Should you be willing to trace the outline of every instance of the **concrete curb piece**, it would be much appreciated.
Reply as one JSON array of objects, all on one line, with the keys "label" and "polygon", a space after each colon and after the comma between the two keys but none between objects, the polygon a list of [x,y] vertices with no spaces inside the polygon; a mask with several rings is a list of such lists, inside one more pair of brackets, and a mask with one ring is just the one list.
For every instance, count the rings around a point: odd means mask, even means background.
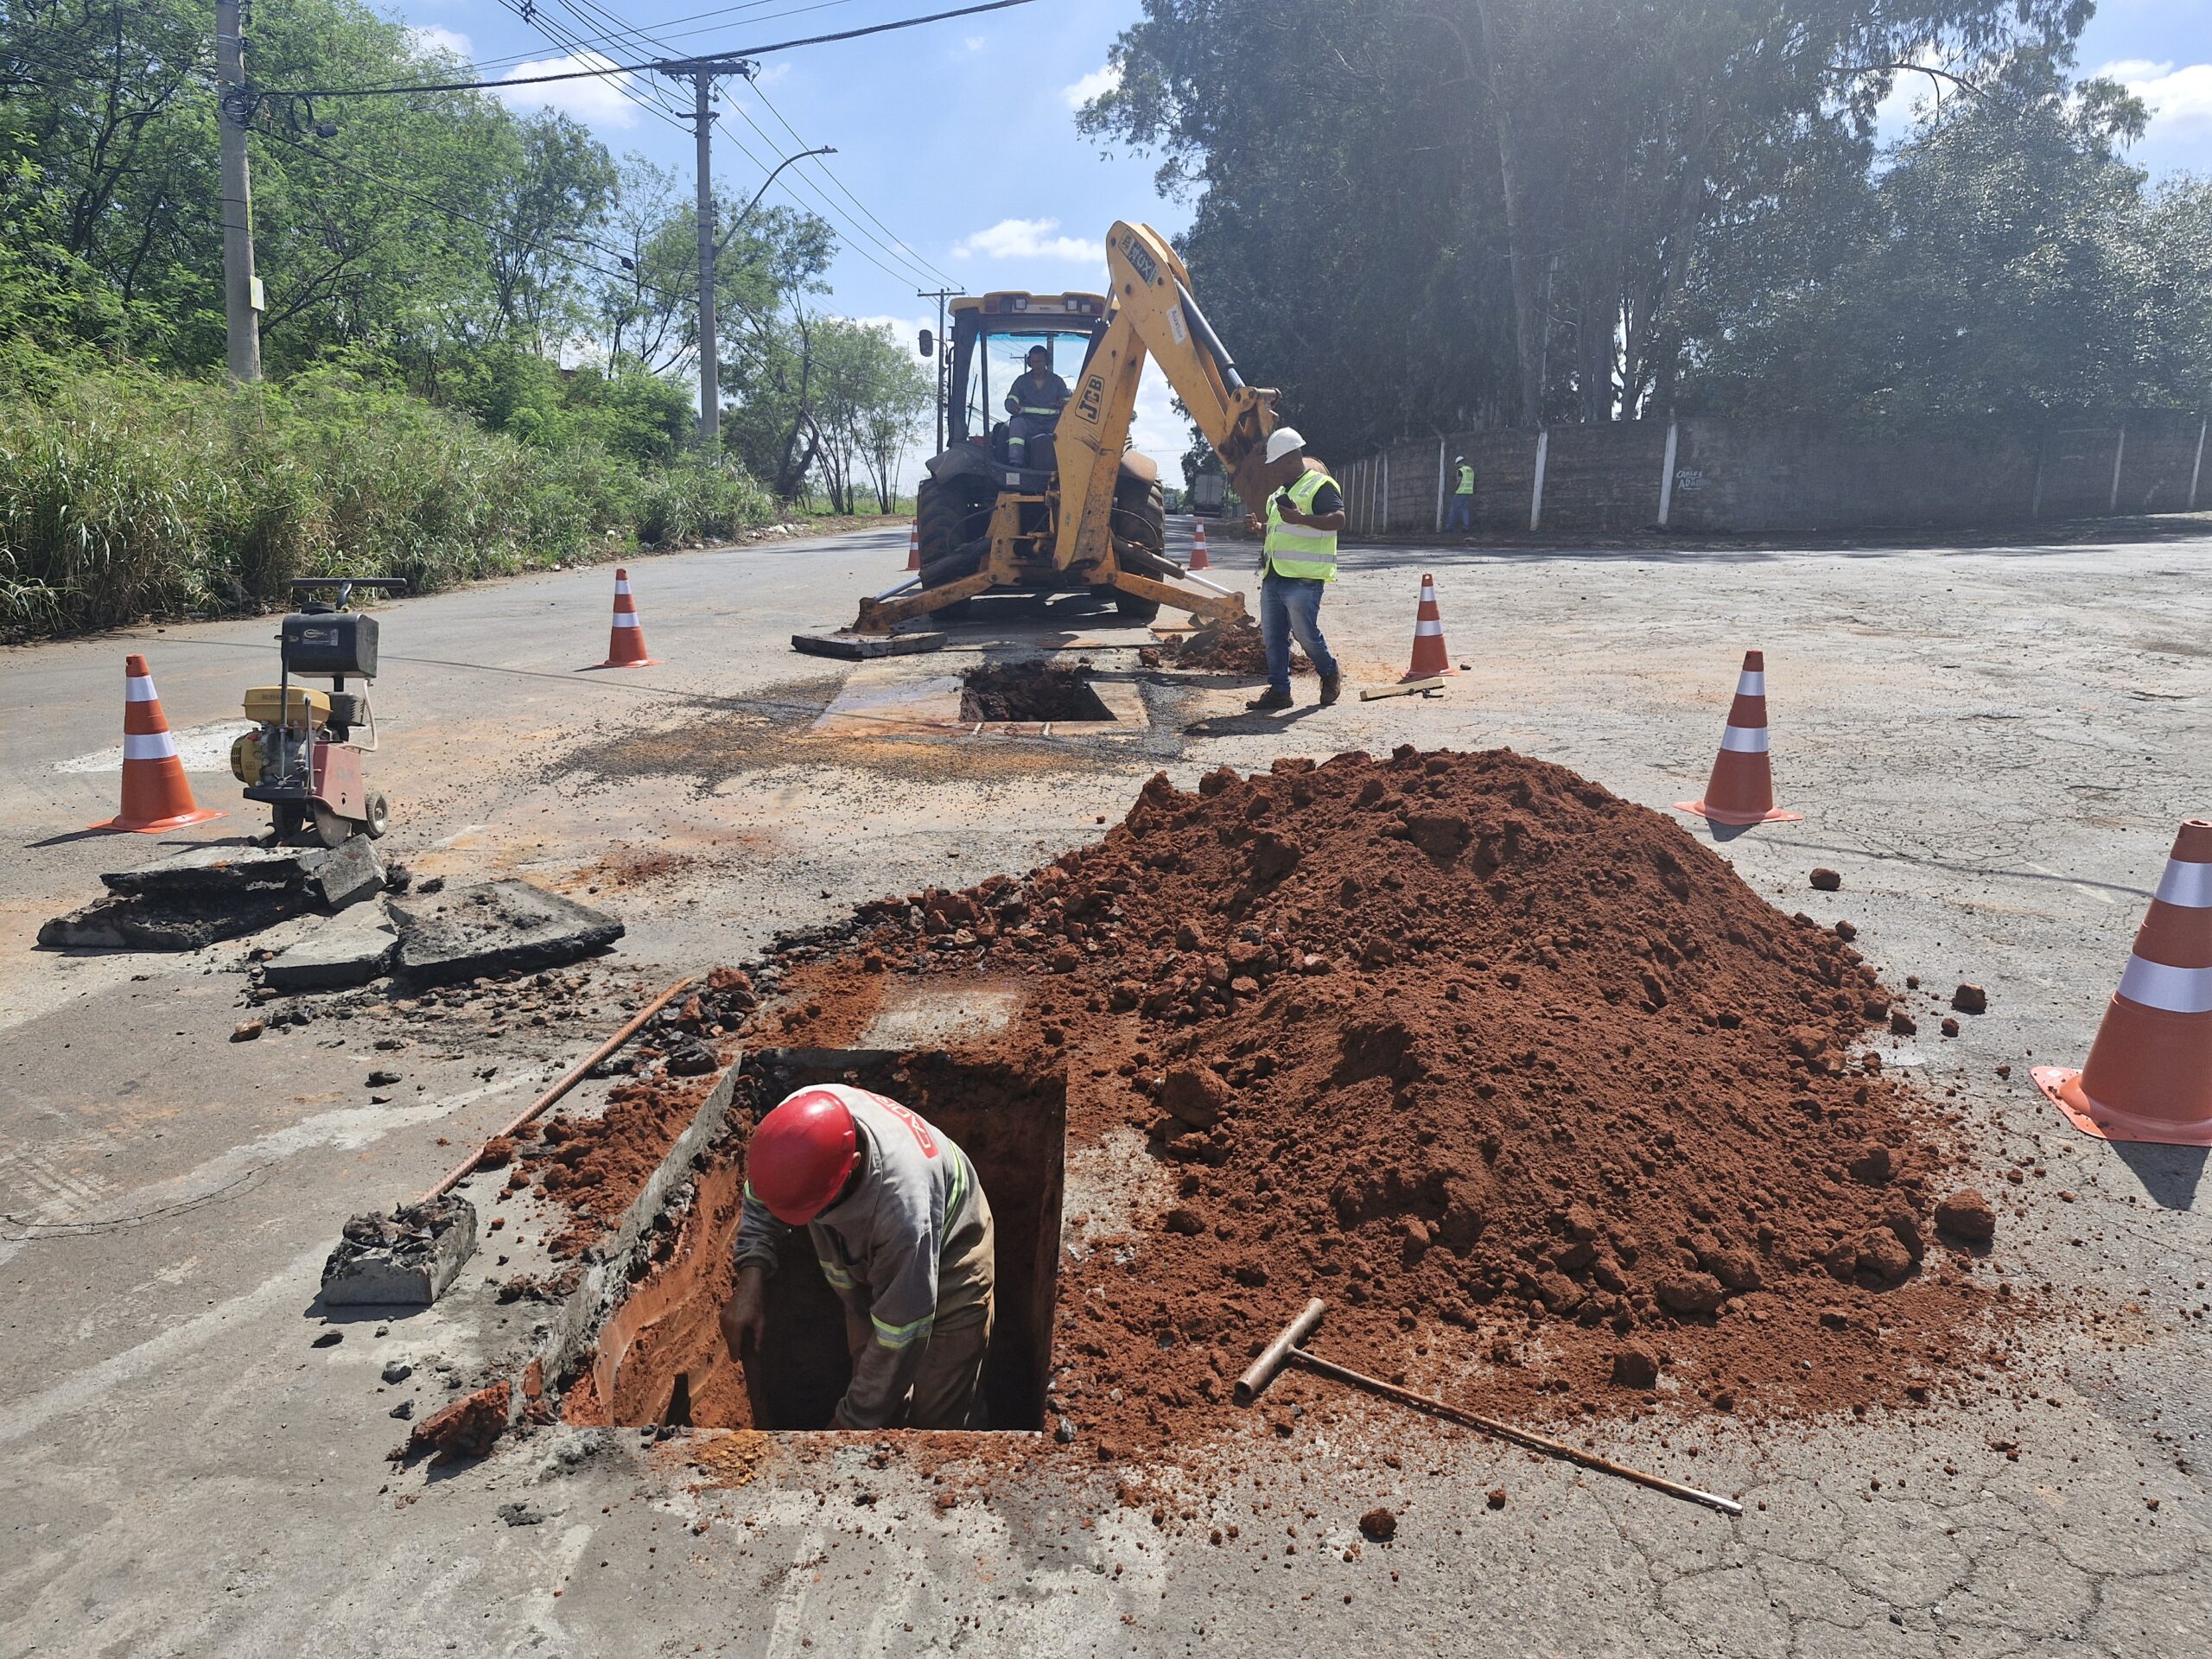
[{"label": "concrete curb piece", "polygon": [[[537,1364],[547,1389],[559,1386],[594,1344],[601,1325],[642,1274],[654,1229],[673,1192],[693,1179],[693,1161],[722,1133],[745,1058],[742,1050],[735,1055],[697,1110],[623,1214],[611,1237],[590,1252],[591,1262],[576,1287],[550,1313],[542,1328],[545,1332],[518,1371],[518,1377]],[[525,1389],[516,1389],[512,1408],[518,1418],[529,1404]]]}]

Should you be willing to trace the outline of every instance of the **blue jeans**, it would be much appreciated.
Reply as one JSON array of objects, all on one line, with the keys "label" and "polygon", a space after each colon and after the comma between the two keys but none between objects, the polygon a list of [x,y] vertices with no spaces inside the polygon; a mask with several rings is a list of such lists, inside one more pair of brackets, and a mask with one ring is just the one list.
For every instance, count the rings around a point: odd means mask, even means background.
[{"label": "blue jeans", "polygon": [[1471,493],[1455,493],[1452,498],[1446,529],[1447,532],[1462,530],[1472,531],[1471,510],[1473,499]]},{"label": "blue jeans", "polygon": [[1287,577],[1269,569],[1262,579],[1260,599],[1261,623],[1267,658],[1269,689],[1287,696],[1290,687],[1292,634],[1320,675],[1332,679],[1338,674],[1338,665],[1318,626],[1318,613],[1326,584],[1319,579]]}]

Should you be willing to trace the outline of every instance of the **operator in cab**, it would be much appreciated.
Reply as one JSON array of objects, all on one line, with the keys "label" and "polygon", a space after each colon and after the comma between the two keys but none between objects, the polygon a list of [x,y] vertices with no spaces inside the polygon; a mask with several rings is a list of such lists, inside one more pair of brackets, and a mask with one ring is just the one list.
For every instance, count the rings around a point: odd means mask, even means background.
[{"label": "operator in cab", "polygon": [[1003,404],[1010,417],[1008,444],[1009,461],[1017,467],[1027,465],[1027,440],[1051,433],[1071,392],[1065,381],[1052,371],[1050,347],[1041,344],[1032,347],[1026,356],[1027,372],[1014,380]]},{"label": "operator in cab", "polygon": [[948,1136],[901,1103],[855,1086],[823,1084],[797,1090],[760,1120],[747,1148],[742,1211],[734,1246],[735,1284],[719,1320],[729,1353],[741,1364],[752,1364],[766,1337],[766,1288],[793,1229],[805,1228],[818,1266],[843,1305],[852,1379],[830,1421],[835,1429],[982,1429],[988,1427],[979,1385],[994,1313],[995,1249],[992,1213],[970,1160]]}]

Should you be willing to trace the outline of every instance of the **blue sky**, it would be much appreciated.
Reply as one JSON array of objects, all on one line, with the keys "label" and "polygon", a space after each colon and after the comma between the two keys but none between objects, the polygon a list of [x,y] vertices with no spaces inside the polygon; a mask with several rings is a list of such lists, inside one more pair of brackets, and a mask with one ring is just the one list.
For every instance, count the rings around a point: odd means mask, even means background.
[{"label": "blue sky", "polygon": [[[827,143],[838,155],[786,170],[770,197],[822,212],[841,232],[830,304],[847,315],[896,321],[903,336],[935,317],[933,303],[914,298],[917,288],[1089,289],[1103,281],[1102,238],[1115,219],[1135,217],[1173,233],[1187,221],[1186,209],[1155,192],[1149,160],[1102,153],[1074,130],[1073,105],[1100,84],[1111,41],[1140,14],[1137,0],[1041,0],[1040,3],[868,39],[769,56],[757,86],[730,80],[715,157],[719,182],[748,194],[781,155]],[[678,53],[724,51],[942,9],[957,0],[760,0],[733,9],[719,0],[531,0],[536,22],[520,16],[523,0],[399,0],[392,14],[502,79],[575,67],[556,35],[628,61],[661,48],[620,37],[624,29],[649,30]],[[2212,171],[2212,0],[2104,0],[2079,43],[2082,67],[2116,73],[2151,102],[2154,121],[2135,158],[2154,172]],[[690,130],[639,105],[655,87],[632,78],[517,89],[507,99],[518,108],[543,103],[580,117],[618,154],[635,150],[690,175]],[[1140,445],[1165,460],[1180,453],[1185,440],[1156,377],[1149,377],[1136,430]],[[1897,130],[1922,88],[1905,85],[1893,98],[1885,126]],[[688,103],[689,93],[661,84],[660,95]]]}]

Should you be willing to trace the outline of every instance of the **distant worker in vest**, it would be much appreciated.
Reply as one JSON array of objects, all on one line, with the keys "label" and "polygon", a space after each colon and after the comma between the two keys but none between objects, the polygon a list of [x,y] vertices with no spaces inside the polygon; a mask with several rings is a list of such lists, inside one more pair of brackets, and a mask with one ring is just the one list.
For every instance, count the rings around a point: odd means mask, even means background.
[{"label": "distant worker in vest", "polygon": [[1456,480],[1446,529],[1447,533],[1455,531],[1472,531],[1472,510],[1476,484],[1475,470],[1464,455],[1454,457]]},{"label": "distant worker in vest", "polygon": [[893,1100],[855,1087],[829,1084],[797,1090],[760,1120],[747,1150],[742,1211],[734,1250],[737,1281],[719,1322],[732,1357],[750,1366],[766,1341],[766,1292],[792,1230],[804,1226],[821,1271],[842,1303],[853,1375],[830,1426],[836,1429],[981,1429],[988,1427],[979,1387],[994,1313],[994,1231],[991,1211],[969,1159],[943,1132]]},{"label": "distant worker in vest", "polygon": [[1008,443],[1009,461],[1017,467],[1027,465],[1027,442],[1031,437],[1051,434],[1071,391],[1065,381],[1052,371],[1050,347],[1041,344],[1032,347],[1026,355],[1027,372],[1015,379],[1003,404],[1010,417]]},{"label": "distant worker in vest", "polygon": [[1247,530],[1264,535],[1260,610],[1269,681],[1268,691],[1246,705],[1255,711],[1286,709],[1293,706],[1290,677],[1292,637],[1320,674],[1319,705],[1325,707],[1338,700],[1340,670],[1319,626],[1318,613],[1325,587],[1336,578],[1338,535],[1348,523],[1342,491],[1320,462],[1306,456],[1303,436],[1290,427],[1279,427],[1269,435],[1264,454],[1270,491],[1264,524],[1257,514],[1247,514]]}]

